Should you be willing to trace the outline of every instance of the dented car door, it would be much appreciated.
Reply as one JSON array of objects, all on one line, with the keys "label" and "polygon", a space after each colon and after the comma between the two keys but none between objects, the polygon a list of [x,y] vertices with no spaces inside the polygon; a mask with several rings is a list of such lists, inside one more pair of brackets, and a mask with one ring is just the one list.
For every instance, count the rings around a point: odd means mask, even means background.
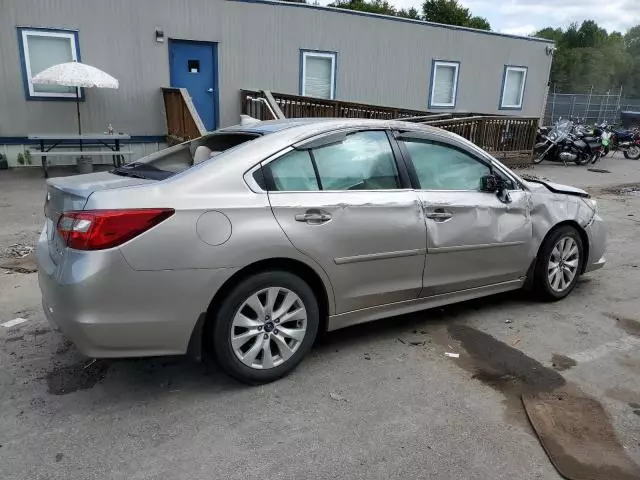
[{"label": "dented car door", "polygon": [[529,193],[519,188],[508,177],[504,176],[505,187],[500,194],[480,190],[482,177],[492,174],[500,176],[489,163],[458,146],[432,140],[423,136],[413,138],[406,134],[401,141],[403,151],[409,159],[419,185],[418,194],[426,217],[427,233],[427,251],[422,296],[427,296],[452,292],[515,280],[524,276],[533,258],[530,249],[532,234],[532,224],[530,216]]},{"label": "dented car door", "polygon": [[417,298],[421,290],[426,246],[425,221],[417,193],[408,185],[403,186],[387,132],[379,130],[357,132],[296,147],[263,167],[268,185],[269,199],[275,218],[293,245],[320,265],[330,277],[335,295],[336,312],[340,313]]}]

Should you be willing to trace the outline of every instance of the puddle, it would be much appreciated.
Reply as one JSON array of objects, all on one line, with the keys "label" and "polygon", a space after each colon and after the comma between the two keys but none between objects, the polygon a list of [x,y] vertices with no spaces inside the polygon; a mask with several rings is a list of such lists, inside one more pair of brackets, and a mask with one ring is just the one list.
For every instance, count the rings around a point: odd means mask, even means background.
[{"label": "puddle", "polygon": [[524,417],[526,424],[533,429],[552,463],[561,474],[568,478],[598,480],[624,479],[640,479],[640,468],[628,456],[624,448],[617,438],[609,417],[600,402],[582,392],[577,386],[568,384],[558,370],[565,370],[575,365],[575,361],[563,355],[555,354],[551,357],[555,368],[549,368],[515,348],[485,333],[468,326],[452,324],[448,328],[448,333],[464,350],[456,364],[472,373],[472,377],[505,395],[506,419],[520,421]]},{"label": "puddle", "polygon": [[564,371],[569,369],[577,365],[577,362],[571,358],[567,356],[558,354],[552,354],[552,366],[555,370],[560,371]]},{"label": "puddle", "polygon": [[109,368],[109,363],[98,360],[89,364],[85,362],[68,366],[58,367],[48,373],[46,377],[48,388],[48,392],[54,395],[64,395],[75,392],[79,390],[85,390],[91,388],[104,379]]},{"label": "puddle", "polygon": [[[550,391],[566,384],[563,377],[553,369],[546,367],[534,359],[527,356],[521,351],[506,344],[483,332],[467,326],[451,324],[448,329],[450,336],[460,342],[462,346],[477,364],[477,374],[488,374],[495,384],[496,378],[502,378],[504,383],[508,385],[519,384],[522,391]],[[485,378],[479,375],[479,379]]]},{"label": "puddle", "polygon": [[613,313],[605,312],[603,315],[616,321],[616,325],[623,330],[628,334],[636,337],[640,337],[640,322],[634,319],[617,315]]}]

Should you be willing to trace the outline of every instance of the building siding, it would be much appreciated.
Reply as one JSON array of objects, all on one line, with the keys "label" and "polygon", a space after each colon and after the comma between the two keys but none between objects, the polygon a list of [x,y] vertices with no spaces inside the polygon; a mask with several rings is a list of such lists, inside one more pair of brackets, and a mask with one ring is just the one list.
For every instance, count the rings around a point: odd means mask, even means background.
[{"label": "building siding", "polygon": [[[270,4],[225,0],[59,0],[0,0],[0,137],[18,137],[33,133],[73,132],[76,127],[75,108],[71,102],[26,100],[22,81],[16,26],[24,26],[78,29],[82,60],[108,72],[120,80],[120,90],[88,90],[82,108],[83,130],[87,132],[103,132],[109,124],[132,135],[162,135],[165,131],[160,87],[169,85],[168,38],[218,42],[220,124],[224,126],[239,122],[239,89],[270,89],[277,92],[299,94],[299,49],[335,51],[338,55],[336,99],[427,110],[432,60],[460,61],[460,67],[456,111],[499,113],[500,92],[504,65],[525,65],[528,71],[522,110],[510,113],[527,116],[541,116],[551,59],[544,51],[548,43],[368,16],[348,14],[327,9],[299,8],[285,4]],[[159,26],[165,33],[165,43],[156,43],[154,33]]]}]

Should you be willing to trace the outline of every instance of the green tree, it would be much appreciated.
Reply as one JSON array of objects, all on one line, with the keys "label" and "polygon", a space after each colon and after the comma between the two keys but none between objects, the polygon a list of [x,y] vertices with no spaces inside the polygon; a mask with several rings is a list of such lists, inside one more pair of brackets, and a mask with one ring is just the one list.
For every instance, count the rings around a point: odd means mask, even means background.
[{"label": "green tree", "polygon": [[534,36],[553,40],[556,44],[557,50],[554,55],[551,71],[551,81],[559,92],[579,92],[589,91],[592,86],[595,92],[615,91],[621,87],[625,96],[640,96],[640,26],[634,27],[623,36],[620,32],[609,33],[590,19],[579,25],[574,23],[564,30],[549,27],[536,32]]},{"label": "green tree", "polygon": [[393,5],[386,0],[338,0],[328,5],[328,6],[345,9],[367,12],[386,15],[397,16],[398,13]]},{"label": "green tree", "polygon": [[461,6],[457,0],[425,0],[422,6],[423,18],[428,21],[451,25],[464,26],[486,30],[490,30],[490,24],[485,18],[473,16],[468,8]]},{"label": "green tree", "polygon": [[491,28],[490,24],[486,18],[477,16],[472,16],[469,20],[465,26],[472,28],[474,28],[484,30],[491,30]]}]

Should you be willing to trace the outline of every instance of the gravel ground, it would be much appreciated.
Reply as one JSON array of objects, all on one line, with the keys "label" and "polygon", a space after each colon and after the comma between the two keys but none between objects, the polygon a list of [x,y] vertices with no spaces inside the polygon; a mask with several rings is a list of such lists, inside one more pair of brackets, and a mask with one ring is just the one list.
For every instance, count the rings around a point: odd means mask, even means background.
[{"label": "gravel ground", "polygon": [[[526,172],[588,188],[597,198],[611,231],[606,268],[585,276],[571,296],[556,304],[540,304],[517,292],[332,332],[290,377],[262,387],[246,387],[228,378],[215,367],[176,357],[93,362],[81,356],[59,333],[50,329],[41,312],[37,275],[0,269],[0,323],[19,317],[28,321],[9,328],[0,327],[0,479],[330,479],[560,479],[526,419],[519,397],[519,387],[532,369],[545,372],[544,381],[572,384],[599,401],[609,415],[613,429],[628,455],[640,464],[640,241],[640,195],[611,186],[640,182],[640,162],[605,158],[598,167],[613,173],[592,173],[581,167],[544,165]],[[41,225],[45,182],[34,172],[0,172],[0,257],[13,244],[33,245]],[[446,352],[461,354],[458,359],[445,356]]]}]

